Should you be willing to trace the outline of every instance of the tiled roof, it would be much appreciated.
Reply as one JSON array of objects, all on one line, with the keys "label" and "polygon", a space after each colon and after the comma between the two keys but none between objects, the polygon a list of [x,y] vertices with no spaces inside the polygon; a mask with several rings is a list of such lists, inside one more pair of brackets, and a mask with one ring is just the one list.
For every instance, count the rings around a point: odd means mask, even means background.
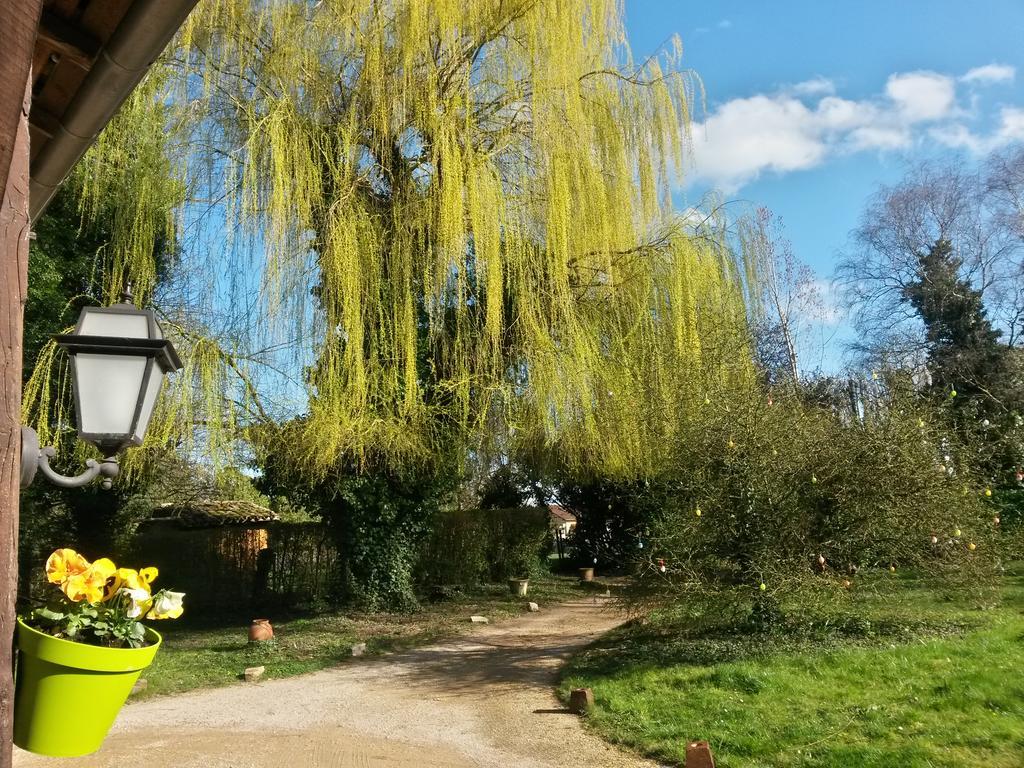
[{"label": "tiled roof", "polygon": [[556,504],[549,504],[548,507],[551,519],[561,522],[574,523],[578,522],[576,516],[560,505]]},{"label": "tiled roof", "polygon": [[154,510],[153,519],[174,519],[182,528],[202,528],[232,525],[251,525],[271,522],[279,520],[278,515],[270,509],[247,500],[225,500],[192,502],[185,504],[162,504]]}]

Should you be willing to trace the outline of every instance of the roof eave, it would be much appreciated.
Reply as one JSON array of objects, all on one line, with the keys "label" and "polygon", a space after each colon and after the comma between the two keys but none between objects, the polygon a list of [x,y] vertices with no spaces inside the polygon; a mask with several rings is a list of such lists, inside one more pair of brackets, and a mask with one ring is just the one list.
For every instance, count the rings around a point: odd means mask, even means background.
[{"label": "roof eave", "polygon": [[53,136],[31,164],[30,218],[33,223],[39,218],[70,171],[81,158],[158,57],[199,0],[136,0],[113,34],[97,55],[97,59],[61,117]]}]

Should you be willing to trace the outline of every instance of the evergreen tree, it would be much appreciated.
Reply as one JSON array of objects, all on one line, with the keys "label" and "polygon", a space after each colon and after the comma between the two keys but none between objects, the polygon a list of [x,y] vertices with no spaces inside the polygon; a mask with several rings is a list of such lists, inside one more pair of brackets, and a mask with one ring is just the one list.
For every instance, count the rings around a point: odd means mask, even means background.
[{"label": "evergreen tree", "polygon": [[918,313],[925,327],[932,386],[944,390],[953,389],[966,398],[977,396],[990,397],[994,383],[1005,374],[1005,348],[999,341],[1002,332],[993,328],[987,316],[981,292],[960,276],[962,263],[948,240],[940,239],[925,253],[920,256],[917,279],[904,288],[905,296]]},{"label": "evergreen tree", "polygon": [[931,391],[952,402],[961,437],[979,439],[983,447],[980,458],[983,470],[999,483],[1007,479],[1007,473],[1016,471],[1021,462],[1018,418],[1021,408],[1021,388],[1014,371],[1014,352],[1000,341],[1001,334],[988,319],[982,293],[961,276],[962,261],[956,254],[949,240],[939,239],[926,253],[920,254],[917,277],[904,288],[904,295],[917,312],[925,328]]}]

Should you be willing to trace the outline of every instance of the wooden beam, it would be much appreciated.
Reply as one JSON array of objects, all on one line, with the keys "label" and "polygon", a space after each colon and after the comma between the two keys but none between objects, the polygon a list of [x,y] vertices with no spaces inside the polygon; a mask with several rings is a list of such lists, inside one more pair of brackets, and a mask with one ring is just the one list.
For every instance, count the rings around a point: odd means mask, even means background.
[{"label": "wooden beam", "polygon": [[14,140],[21,111],[24,85],[30,71],[36,34],[43,0],[0,0],[0,184],[5,184],[8,177]]},{"label": "wooden beam", "polygon": [[13,136],[11,156],[0,206],[0,768],[12,768],[13,685],[12,672],[13,639],[17,588],[20,473],[23,316],[27,293],[27,272],[29,241],[29,136],[28,115],[31,102],[31,79],[29,70],[22,84],[23,96]]},{"label": "wooden beam", "polygon": [[39,131],[47,138],[51,138],[58,132],[60,124],[59,118],[40,105],[39,102],[35,102],[32,107],[30,115],[30,126]]},{"label": "wooden beam", "polygon": [[88,69],[94,61],[102,45],[98,39],[68,21],[59,15],[47,9],[43,11],[38,32],[38,40],[60,53],[63,59],[74,63],[84,69]]}]

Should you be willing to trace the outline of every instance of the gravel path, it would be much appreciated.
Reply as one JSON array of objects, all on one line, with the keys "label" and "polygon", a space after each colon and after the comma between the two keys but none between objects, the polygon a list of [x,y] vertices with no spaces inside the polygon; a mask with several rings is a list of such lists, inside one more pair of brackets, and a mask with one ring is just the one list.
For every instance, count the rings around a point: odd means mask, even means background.
[{"label": "gravel path", "polygon": [[45,759],[17,751],[14,767],[118,768],[139,764],[150,768],[386,768],[464,768],[488,766],[515,768],[551,768],[578,765],[594,768],[651,768],[655,765],[619,751],[584,730],[577,716],[567,713],[552,692],[558,667],[570,654],[624,620],[600,598],[586,598],[475,631],[460,638],[440,644],[348,664],[304,676],[157,698],[126,706],[101,751],[81,759]]}]

